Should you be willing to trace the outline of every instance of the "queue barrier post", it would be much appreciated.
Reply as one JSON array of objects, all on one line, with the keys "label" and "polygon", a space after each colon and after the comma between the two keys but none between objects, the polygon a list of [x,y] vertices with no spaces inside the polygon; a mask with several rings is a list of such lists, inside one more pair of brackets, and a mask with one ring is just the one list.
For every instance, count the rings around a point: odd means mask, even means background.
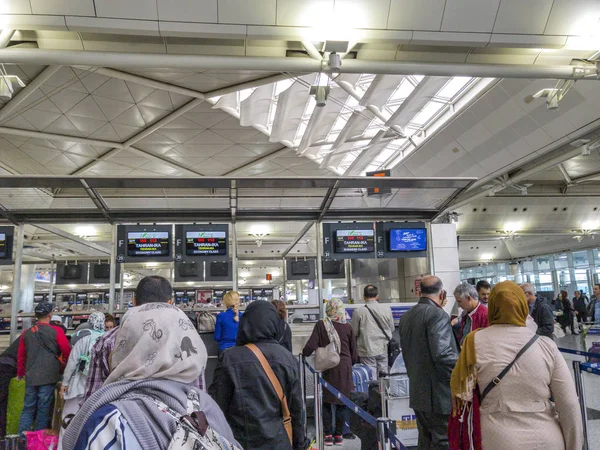
[{"label": "queue barrier post", "polygon": [[322,387],[319,379],[320,377],[320,373],[316,371],[313,373],[314,379],[314,411],[315,421],[316,445],[319,450],[324,450],[324,438],[323,425],[322,402]]},{"label": "queue barrier post", "polygon": [[585,395],[585,389],[583,380],[581,362],[579,361],[573,361],[574,374],[574,378],[576,390],[579,400],[580,407],[582,416],[584,436],[584,441],[583,450],[589,450],[589,439],[587,422],[588,418],[587,411]]},{"label": "queue barrier post", "polygon": [[386,417],[382,417],[377,419],[377,432],[378,450],[392,450],[392,443],[390,439],[390,429],[391,419]]}]

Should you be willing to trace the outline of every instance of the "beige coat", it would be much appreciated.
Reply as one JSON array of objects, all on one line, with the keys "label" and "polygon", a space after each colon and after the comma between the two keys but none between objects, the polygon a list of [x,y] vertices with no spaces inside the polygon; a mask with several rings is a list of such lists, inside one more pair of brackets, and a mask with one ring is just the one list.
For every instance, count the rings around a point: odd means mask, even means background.
[{"label": "beige coat", "polygon": [[[573,379],[564,359],[553,340],[540,336],[538,340],[525,352],[499,384],[492,389],[481,405],[481,416],[482,442],[484,450],[581,450],[583,443],[583,425]],[[495,325],[477,332],[475,339],[478,381],[481,391],[512,361],[518,352],[534,334],[529,328],[506,325]],[[555,401],[555,406],[549,400],[552,395]]]}]

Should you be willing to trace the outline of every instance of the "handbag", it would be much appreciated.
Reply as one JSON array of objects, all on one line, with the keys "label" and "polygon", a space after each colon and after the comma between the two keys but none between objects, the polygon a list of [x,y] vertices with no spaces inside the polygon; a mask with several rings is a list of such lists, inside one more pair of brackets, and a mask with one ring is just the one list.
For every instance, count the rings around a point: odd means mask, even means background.
[{"label": "handbag", "polygon": [[315,354],[315,369],[320,372],[331,369],[339,365],[340,361],[340,341],[339,336],[329,318],[323,321],[323,322],[329,338],[330,343],[326,346],[317,348]]},{"label": "handbag", "polygon": [[53,450],[57,449],[58,443],[58,435],[54,434],[48,433],[48,430],[40,430],[38,431],[33,431],[27,432],[26,436],[27,444],[27,450]]},{"label": "handbag", "polygon": [[377,317],[371,309],[366,305],[365,307],[369,312],[375,321],[380,330],[381,330],[388,341],[388,347],[387,351],[388,357],[388,367],[392,367],[396,359],[401,352],[400,345],[398,341],[392,336],[388,336],[382,325]]},{"label": "handbag", "polygon": [[282,420],[284,428],[292,446],[293,446],[293,433],[290,413],[286,397],[283,391],[281,384],[274,373],[270,365],[261,351],[255,344],[246,344],[245,346],[256,356],[276,392],[281,404],[282,412]]}]

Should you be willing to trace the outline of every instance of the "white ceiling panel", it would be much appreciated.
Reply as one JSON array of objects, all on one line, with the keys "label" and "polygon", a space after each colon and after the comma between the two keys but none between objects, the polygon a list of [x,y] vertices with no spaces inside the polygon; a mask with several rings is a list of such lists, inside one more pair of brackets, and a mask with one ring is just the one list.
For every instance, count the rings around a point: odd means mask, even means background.
[{"label": "white ceiling panel", "polygon": [[516,0],[502,0],[500,4],[495,22],[494,29],[495,33],[535,34],[543,34],[552,8],[553,0],[530,0],[526,1]]},{"label": "white ceiling panel", "polygon": [[597,32],[600,15],[600,2],[593,0],[555,0],[552,9],[544,34],[557,35],[578,35],[587,36],[592,35]]},{"label": "white ceiling panel", "polygon": [[391,4],[388,23],[388,28],[392,29],[411,30],[428,30],[435,31],[440,30],[446,0],[391,0]]},{"label": "white ceiling panel", "polygon": [[220,23],[248,24],[259,25],[276,25],[277,0],[246,0],[242,2],[235,0],[218,0],[218,18]]},{"label": "white ceiling panel", "polygon": [[334,16],[340,20],[350,22],[354,28],[367,28],[386,29],[388,20],[388,13],[390,10],[390,0],[335,0],[334,5]]},{"label": "white ceiling panel", "polygon": [[30,3],[33,14],[67,15],[94,16],[95,14],[94,4],[93,0],[30,0]]},{"label": "white ceiling panel", "polygon": [[443,17],[441,30],[446,31],[469,32],[491,32],[493,28],[500,0],[447,0]]},{"label": "white ceiling panel", "polygon": [[[139,19],[154,20],[158,19],[157,4],[157,0],[128,0],[124,2],[116,2],[112,0],[94,0],[97,17],[118,18]],[[180,3],[178,2],[170,2],[173,3]]]},{"label": "white ceiling panel", "polygon": [[157,0],[156,3],[158,6],[158,13],[160,20],[187,22],[204,22],[206,23],[217,22],[218,16],[218,11],[217,0],[197,0],[193,1],[183,0]]}]

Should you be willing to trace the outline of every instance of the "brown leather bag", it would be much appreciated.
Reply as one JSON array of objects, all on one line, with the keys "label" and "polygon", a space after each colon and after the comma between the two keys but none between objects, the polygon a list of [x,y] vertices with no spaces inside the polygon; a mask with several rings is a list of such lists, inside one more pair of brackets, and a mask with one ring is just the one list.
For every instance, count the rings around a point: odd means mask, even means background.
[{"label": "brown leather bag", "polygon": [[275,390],[281,403],[283,424],[291,444],[293,447],[293,438],[291,418],[290,412],[288,406],[287,400],[280,383],[264,355],[256,345],[252,344],[247,344],[245,345],[257,358]]}]

